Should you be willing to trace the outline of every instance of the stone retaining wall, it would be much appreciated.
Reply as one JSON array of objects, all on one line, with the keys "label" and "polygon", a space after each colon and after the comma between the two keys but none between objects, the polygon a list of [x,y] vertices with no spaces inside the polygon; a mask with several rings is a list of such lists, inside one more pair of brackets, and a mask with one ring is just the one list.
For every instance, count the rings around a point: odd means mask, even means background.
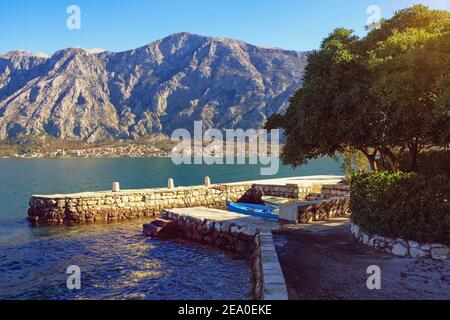
[{"label": "stone retaining wall", "polygon": [[351,222],[351,232],[358,240],[360,242],[372,248],[393,254],[397,256],[415,258],[431,258],[437,260],[445,260],[450,259],[450,249],[447,245],[439,244],[419,243],[415,241],[409,241],[399,238],[392,238],[369,234],[361,230],[359,226]]},{"label": "stone retaining wall", "polygon": [[298,221],[301,223],[309,223],[315,221],[325,221],[332,217],[336,217],[345,216],[350,214],[350,197],[340,197],[338,198],[330,198],[325,200],[308,202],[303,206],[298,206]]},{"label": "stone retaining wall", "polygon": [[280,210],[280,222],[283,223],[304,223],[302,224],[310,223],[314,221],[325,221],[333,217],[346,216],[350,214],[350,198],[346,196],[343,197],[331,198],[323,200],[310,201],[288,204],[281,205]]},{"label": "stone retaining wall", "polygon": [[324,185],[322,186],[321,195],[324,199],[326,199],[338,197],[346,197],[350,196],[350,186],[346,184],[335,184],[333,185]]},{"label": "stone retaining wall", "polygon": [[253,295],[256,300],[287,300],[288,296],[285,281],[274,245],[271,231],[267,230],[263,230],[257,227],[239,225],[238,220],[217,220],[179,214],[169,210],[165,210],[161,213],[163,218],[174,222],[178,231],[178,236],[198,242],[208,244],[228,251],[232,251],[240,254],[244,257],[251,259],[253,279]]},{"label": "stone retaining wall", "polygon": [[253,192],[253,196],[257,201],[261,201],[261,196],[278,197],[293,199],[304,199],[309,194],[315,192],[320,192],[322,186],[318,185],[306,186],[294,184],[278,185],[253,184],[252,187]]}]

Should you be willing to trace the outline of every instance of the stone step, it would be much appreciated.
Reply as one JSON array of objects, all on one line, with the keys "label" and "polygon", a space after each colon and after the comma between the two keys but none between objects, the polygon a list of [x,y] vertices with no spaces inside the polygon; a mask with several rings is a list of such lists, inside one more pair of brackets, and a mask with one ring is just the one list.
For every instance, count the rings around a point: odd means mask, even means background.
[{"label": "stone step", "polygon": [[152,237],[157,237],[158,235],[162,229],[162,227],[158,226],[152,222],[152,223],[143,225],[143,233],[145,236]]},{"label": "stone step", "polygon": [[160,227],[164,227],[169,223],[172,221],[164,219],[158,218],[151,222],[155,225]]},{"label": "stone step", "polygon": [[175,238],[178,236],[178,232],[177,225],[175,221],[160,219],[156,219],[150,223],[143,225],[143,234],[146,236],[157,239],[166,239]]}]

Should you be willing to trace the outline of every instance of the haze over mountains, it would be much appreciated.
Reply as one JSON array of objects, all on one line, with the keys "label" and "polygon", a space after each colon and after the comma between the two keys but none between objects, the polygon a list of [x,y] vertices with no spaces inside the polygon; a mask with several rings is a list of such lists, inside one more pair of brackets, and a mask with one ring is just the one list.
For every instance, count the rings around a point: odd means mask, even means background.
[{"label": "haze over mountains", "polygon": [[258,47],[237,40],[207,37],[185,33],[178,33],[140,48],[119,53],[73,48],[58,51],[51,55],[19,51],[14,51],[0,56],[0,139],[14,139],[22,136],[47,134],[66,140],[100,141],[106,138],[123,139],[134,138],[156,133],[169,133],[178,128],[192,128],[194,121],[201,120],[206,128],[260,128],[269,116],[284,109],[290,96],[301,86],[305,67],[307,63],[307,53]]}]

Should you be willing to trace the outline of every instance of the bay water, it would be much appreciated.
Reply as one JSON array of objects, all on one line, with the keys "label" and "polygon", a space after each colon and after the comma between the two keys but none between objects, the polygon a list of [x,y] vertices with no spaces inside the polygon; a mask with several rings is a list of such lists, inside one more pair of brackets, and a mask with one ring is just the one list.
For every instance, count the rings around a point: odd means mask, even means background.
[{"label": "bay water", "polygon": [[[152,240],[141,236],[142,224],[150,221],[146,219],[103,224],[72,226],[50,226],[32,227],[26,219],[29,198],[34,194],[54,194],[109,190],[112,182],[119,181],[122,189],[166,187],[168,178],[173,178],[177,186],[201,185],[205,176],[209,176],[213,183],[221,183],[283,177],[328,174],[342,174],[339,163],[330,158],[321,158],[294,170],[287,166],[281,166],[278,175],[271,177],[260,177],[260,165],[174,165],[170,158],[133,158],[129,159],[0,159],[0,299],[249,299],[251,292],[251,271],[248,263],[216,249],[188,242]],[[67,277],[66,268],[75,264],[81,268],[81,290],[68,290],[66,283]]]}]

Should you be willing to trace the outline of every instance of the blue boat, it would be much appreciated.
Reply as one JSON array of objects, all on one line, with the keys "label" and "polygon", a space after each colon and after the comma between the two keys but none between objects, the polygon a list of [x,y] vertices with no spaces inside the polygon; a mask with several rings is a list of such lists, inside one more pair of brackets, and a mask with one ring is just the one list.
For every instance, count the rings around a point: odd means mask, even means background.
[{"label": "blue boat", "polygon": [[230,202],[227,202],[227,211],[243,214],[252,216],[269,220],[278,220],[279,218],[275,212],[277,208],[260,205]]}]

